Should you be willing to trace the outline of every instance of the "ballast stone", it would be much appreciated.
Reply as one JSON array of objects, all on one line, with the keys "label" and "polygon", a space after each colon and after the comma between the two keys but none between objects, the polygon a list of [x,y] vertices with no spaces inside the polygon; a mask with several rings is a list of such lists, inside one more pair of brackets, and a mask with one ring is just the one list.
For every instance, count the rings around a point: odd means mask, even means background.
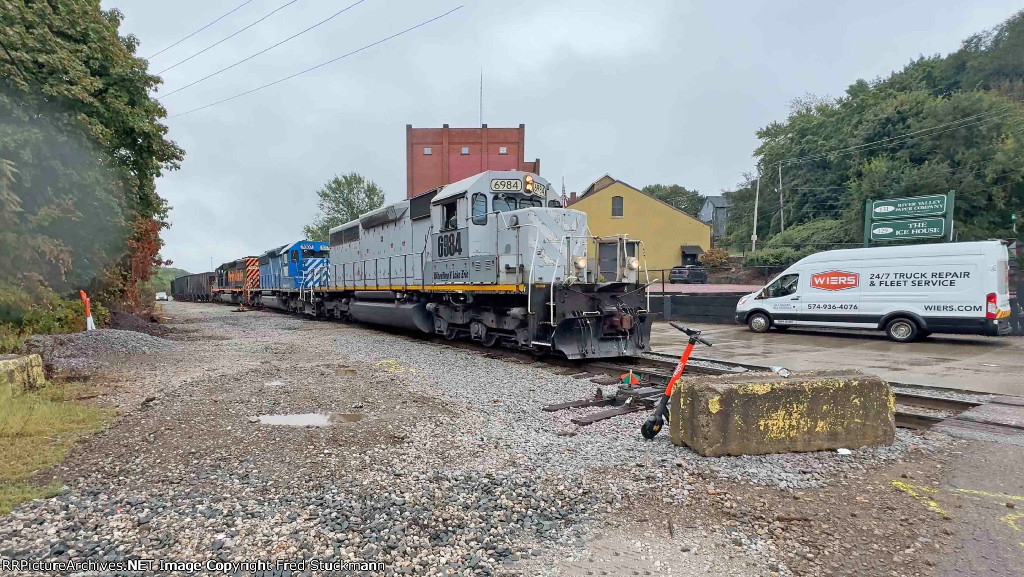
[{"label": "ballast stone", "polygon": [[798,452],[892,444],[895,436],[895,398],[888,383],[878,377],[854,371],[793,372],[787,379],[771,372],[700,378],[680,383],[673,391],[670,408],[670,440],[677,445],[687,445],[703,456],[712,456]]},{"label": "ballast stone", "polygon": [[12,393],[19,393],[38,388],[45,384],[45,376],[41,357],[37,354],[23,355],[0,355],[0,387],[9,387]]}]

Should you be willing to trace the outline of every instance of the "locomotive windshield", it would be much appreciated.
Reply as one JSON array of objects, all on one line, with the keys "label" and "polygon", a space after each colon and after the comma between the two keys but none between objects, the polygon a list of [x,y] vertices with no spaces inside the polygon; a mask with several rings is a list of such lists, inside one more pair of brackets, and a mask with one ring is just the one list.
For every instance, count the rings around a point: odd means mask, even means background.
[{"label": "locomotive windshield", "polygon": [[496,212],[503,212],[516,210],[517,206],[516,199],[512,197],[502,194],[495,197],[492,202],[493,210]]},{"label": "locomotive windshield", "polygon": [[492,205],[494,212],[503,212],[526,208],[543,206],[543,201],[539,198],[531,196],[523,197],[512,196],[512,195],[499,194],[493,198]]}]

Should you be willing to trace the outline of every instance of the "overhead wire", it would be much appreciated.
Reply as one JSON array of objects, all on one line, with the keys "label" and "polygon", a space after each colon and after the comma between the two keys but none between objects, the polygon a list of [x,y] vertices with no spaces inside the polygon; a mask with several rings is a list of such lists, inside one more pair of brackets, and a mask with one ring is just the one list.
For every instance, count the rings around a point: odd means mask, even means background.
[{"label": "overhead wire", "polygon": [[446,12],[386,37],[337,57],[290,75],[229,97],[177,114],[167,117],[171,119],[179,117],[224,103],[275,85],[307,73],[361,52],[419,28],[445,17],[464,7],[464,5],[460,5]]},{"label": "overhead wire", "polygon": [[290,0],[290,1],[278,7],[255,21],[220,40],[161,70],[155,74],[162,74],[200,55],[226,41],[249,29],[270,17],[279,11],[297,2],[299,0]]},{"label": "overhead wire", "polygon": [[290,41],[326,23],[354,7],[366,1],[367,0],[357,0],[357,1],[334,13],[328,17],[285,39],[221,69],[179,88],[165,94],[157,99],[161,99],[180,92],[184,90],[220,74],[237,66],[261,55]]},{"label": "overhead wire", "polygon": [[252,0],[246,0],[246,1],[219,17],[190,34],[159,51],[147,57],[147,59],[151,59],[161,54],[194,36],[236,11],[248,4],[252,2]]}]

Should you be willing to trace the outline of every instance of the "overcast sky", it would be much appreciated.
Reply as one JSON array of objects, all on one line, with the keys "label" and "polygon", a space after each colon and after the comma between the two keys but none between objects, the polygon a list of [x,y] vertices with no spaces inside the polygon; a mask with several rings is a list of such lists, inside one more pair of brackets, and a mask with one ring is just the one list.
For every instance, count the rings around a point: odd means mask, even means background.
[{"label": "overcast sky", "polygon": [[[390,202],[405,195],[405,126],[476,126],[479,121],[479,76],[484,75],[483,121],[493,127],[526,124],[526,159],[541,158],[541,175],[576,192],[606,172],[637,187],[652,183],[679,184],[713,194],[732,186],[752,167],[756,128],[786,117],[791,100],[806,94],[839,96],[855,79],[883,77],[918,56],[949,53],[968,35],[998,24],[1024,5],[1024,0],[941,0],[717,2],[527,1],[465,0],[465,7],[433,23],[315,71],[220,105],[166,121],[171,136],[187,153],[181,169],[158,180],[158,191],[173,207],[163,255],[193,273],[300,238],[302,226],[315,216],[315,190],[336,173],[356,171],[382,185]],[[367,0],[331,21],[263,55],[162,100],[171,116],[240,93],[357,49],[459,6],[464,0]],[[298,32],[356,0],[298,0],[252,28],[164,74],[161,96]],[[243,0],[102,0],[104,8],[117,7],[126,15],[122,31],[139,37],[142,57],[155,53],[241,4]],[[150,60],[155,73],[262,17],[289,0],[254,0],[190,39]]]}]

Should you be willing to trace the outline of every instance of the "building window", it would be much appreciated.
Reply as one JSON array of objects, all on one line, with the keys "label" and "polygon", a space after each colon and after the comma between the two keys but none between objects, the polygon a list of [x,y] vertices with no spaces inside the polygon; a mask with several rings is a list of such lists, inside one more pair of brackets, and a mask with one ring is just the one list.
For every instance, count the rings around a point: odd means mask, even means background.
[{"label": "building window", "polygon": [[424,155],[428,155],[426,156],[432,155],[432,148],[430,147],[424,147],[423,152]]},{"label": "building window", "polygon": [[503,146],[499,147],[499,155],[507,155],[507,147]]},{"label": "building window", "polygon": [[461,154],[464,155],[469,155],[470,151],[469,147],[462,147],[461,150]]},{"label": "building window", "polygon": [[612,199],[612,217],[623,217],[623,197],[619,196],[613,196]]}]

